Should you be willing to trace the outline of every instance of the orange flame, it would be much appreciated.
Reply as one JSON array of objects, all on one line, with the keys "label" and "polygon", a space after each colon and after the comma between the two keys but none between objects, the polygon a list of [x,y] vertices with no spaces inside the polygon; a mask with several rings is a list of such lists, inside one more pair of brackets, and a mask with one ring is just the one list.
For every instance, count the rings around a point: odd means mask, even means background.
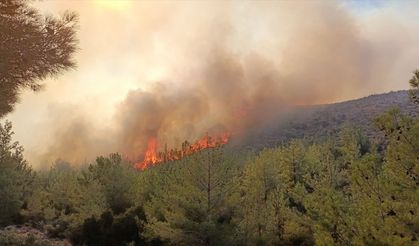
[{"label": "orange flame", "polygon": [[192,144],[189,144],[186,140],[182,145],[182,150],[172,149],[168,151],[166,147],[164,152],[157,152],[158,143],[157,138],[153,137],[148,140],[148,145],[144,157],[143,161],[135,164],[135,167],[141,170],[143,170],[149,167],[168,161],[172,161],[179,160],[184,157],[205,149],[218,147],[227,144],[229,140],[231,133],[225,133],[218,136],[211,137],[207,134],[203,137]]}]

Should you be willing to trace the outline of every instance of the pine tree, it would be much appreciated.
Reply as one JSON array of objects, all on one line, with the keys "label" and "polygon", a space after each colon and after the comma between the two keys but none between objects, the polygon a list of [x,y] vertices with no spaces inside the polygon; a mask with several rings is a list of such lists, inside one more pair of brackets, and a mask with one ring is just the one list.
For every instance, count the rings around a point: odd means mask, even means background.
[{"label": "pine tree", "polygon": [[75,36],[77,17],[74,13],[66,12],[62,18],[56,18],[52,16],[42,16],[39,11],[30,6],[28,0],[2,0],[0,3],[0,55],[1,59],[0,64],[0,118],[11,111],[18,100],[19,95],[22,89],[30,89],[36,91],[42,87],[39,81],[47,77],[56,75],[63,71],[74,68],[75,63],[71,58],[76,49],[77,44],[77,40]]},{"label": "pine tree", "polygon": [[244,172],[241,189],[242,199],[241,219],[239,225],[241,235],[245,238],[244,243],[249,244],[282,244],[286,243],[311,244],[310,229],[304,214],[305,208],[302,202],[302,198],[304,194],[303,179],[303,170],[305,149],[301,141],[293,141],[290,145],[276,149],[266,149],[259,153],[259,155],[249,162]]},{"label": "pine tree", "polygon": [[383,163],[382,158],[378,152],[375,150],[370,153],[366,154],[359,159],[353,162],[349,168],[349,178],[350,182],[349,193],[351,200],[351,204],[353,213],[351,215],[351,222],[354,232],[353,242],[360,245],[375,243],[386,243],[381,239],[385,237],[388,232],[385,228],[386,211],[388,210],[386,202],[386,195],[385,178],[383,175]]},{"label": "pine tree", "polygon": [[115,153],[105,157],[101,156],[96,158],[96,162],[88,166],[88,169],[82,172],[84,182],[87,184],[93,180],[97,182],[101,185],[104,194],[105,194],[107,202],[114,213],[119,214],[124,212],[135,203],[130,196],[130,192],[132,191],[134,184],[136,170],[131,167],[126,163],[123,163],[122,158],[119,154]]},{"label": "pine tree", "polygon": [[221,148],[212,148],[200,152],[173,163],[169,163],[160,168],[151,171],[158,171],[158,176],[154,183],[159,185],[153,188],[154,192],[151,196],[151,201],[145,205],[148,222],[150,221],[148,228],[149,238],[157,237],[172,244],[191,245],[218,245],[222,243],[226,243],[229,239],[231,230],[230,222],[231,218],[227,204],[227,199],[231,192],[233,185],[231,183],[234,171],[234,166]]},{"label": "pine tree", "polygon": [[[282,238],[282,231],[281,218],[277,217],[278,227],[276,228],[278,233],[273,232],[268,228],[273,216],[273,208],[270,203],[270,196],[273,190],[276,189],[279,184],[278,175],[276,172],[275,167],[279,151],[271,150],[267,149],[260,152],[258,156],[248,164],[245,170],[240,193],[242,193],[241,203],[242,205],[241,212],[242,219],[239,224],[242,236],[245,237],[244,243],[250,244],[260,242],[268,242],[274,238],[273,234],[278,234],[277,238]],[[277,200],[283,200],[282,197]],[[277,208],[280,209],[281,205]]]},{"label": "pine tree", "polygon": [[71,233],[82,225],[87,218],[94,217],[99,218],[102,213],[108,209],[108,205],[104,194],[99,183],[93,180],[87,182],[83,182],[83,178],[77,170],[67,168],[63,169],[59,165],[51,168],[49,172],[45,173],[41,173],[29,202],[26,212],[27,216],[34,218],[37,222],[46,223],[45,228],[54,236],[64,237],[63,236],[69,237]]},{"label": "pine tree", "polygon": [[342,162],[337,157],[337,148],[333,141],[330,140],[322,144],[310,146],[307,156],[307,165],[308,169],[305,176],[309,193],[304,200],[307,210],[308,215],[313,222],[313,227],[316,244],[321,245],[342,245],[350,244],[354,235],[350,221],[351,211],[350,199],[343,189],[346,185],[346,171]]},{"label": "pine tree", "polygon": [[386,204],[388,208],[386,212],[386,229],[391,232],[386,235],[387,242],[393,244],[408,244],[413,242],[417,242],[419,233],[419,218],[418,214],[419,194],[419,121],[418,116],[410,117],[401,114],[399,110],[394,109],[379,117],[376,121],[377,126],[386,134],[388,140],[388,144],[386,149],[383,170],[386,183]]},{"label": "pine tree", "polygon": [[0,124],[0,202],[0,225],[6,225],[16,220],[22,207],[29,197],[34,177],[34,174],[23,157],[23,147],[20,146],[18,142],[13,142],[12,139],[13,134],[12,125],[9,121],[6,121],[4,125]]}]

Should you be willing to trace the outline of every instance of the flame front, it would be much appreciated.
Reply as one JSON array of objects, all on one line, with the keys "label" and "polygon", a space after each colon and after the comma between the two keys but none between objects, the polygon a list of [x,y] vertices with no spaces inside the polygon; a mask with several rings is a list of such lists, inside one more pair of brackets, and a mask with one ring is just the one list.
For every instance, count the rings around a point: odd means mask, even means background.
[{"label": "flame front", "polygon": [[148,144],[147,149],[144,155],[144,160],[141,162],[136,164],[136,167],[142,170],[146,168],[151,165],[154,165],[162,161],[159,157],[159,155],[157,152],[157,139],[153,137],[148,140]]},{"label": "flame front", "polygon": [[135,164],[135,167],[141,170],[143,170],[149,167],[168,161],[172,161],[179,160],[184,157],[208,148],[213,148],[221,146],[227,144],[230,138],[231,133],[224,133],[217,136],[211,137],[207,134],[203,137],[192,144],[186,141],[182,145],[181,150],[173,149],[167,150],[167,146],[163,152],[157,152],[158,144],[157,138],[153,137],[149,138],[147,147],[146,151],[144,155],[144,160]]}]

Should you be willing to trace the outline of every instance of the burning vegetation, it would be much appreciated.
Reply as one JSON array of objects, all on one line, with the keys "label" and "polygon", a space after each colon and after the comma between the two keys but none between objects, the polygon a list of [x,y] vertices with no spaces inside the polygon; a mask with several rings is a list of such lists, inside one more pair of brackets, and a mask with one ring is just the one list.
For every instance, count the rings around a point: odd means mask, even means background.
[{"label": "burning vegetation", "polygon": [[[103,93],[92,92],[92,96],[73,97],[72,91],[50,87],[49,95],[60,95],[53,107],[41,107],[47,116],[40,124],[21,127],[32,127],[39,136],[29,138],[27,148],[37,150],[28,153],[30,161],[39,167],[49,165],[58,159],[64,159],[74,165],[81,165],[87,160],[112,152],[118,152],[131,161],[140,163],[161,163],[170,156],[174,159],[182,155],[182,142],[187,139],[192,143],[208,132],[220,133],[233,130],[235,144],[241,144],[242,139],[251,139],[253,132],[262,131],[288,116],[287,112],[295,105],[306,105],[335,102],[401,87],[388,88],[402,75],[411,70],[418,53],[416,36],[412,28],[398,28],[394,30],[395,35],[387,35],[388,27],[396,27],[394,23],[387,21],[400,18],[384,18],[380,21],[365,23],[337,3],[315,3],[306,5],[272,2],[262,2],[243,5],[238,2],[219,4],[205,3],[208,9],[205,13],[193,10],[202,8],[202,3],[169,3],[156,7],[151,4],[133,1],[131,9],[138,21],[128,21],[120,11],[112,19],[112,31],[124,26],[120,33],[108,37],[108,31],[95,27],[103,25],[102,20],[91,15],[88,4],[80,9],[83,20],[83,40],[89,40],[88,33],[100,31],[93,42],[83,42],[79,71],[75,74],[87,74],[82,78],[90,81],[91,71],[97,71],[92,86],[103,86]],[[97,64],[96,59],[91,59],[97,51],[103,63]],[[101,42],[104,37],[115,43],[110,50],[107,42]],[[81,92],[85,90],[85,81],[77,83]],[[76,78],[69,77],[68,86],[72,87]],[[176,147],[179,154],[170,155],[170,150]],[[395,59],[404,65],[394,66]],[[383,54],[390,56],[394,59],[383,59]],[[29,139],[43,139],[40,143]],[[389,38],[384,44],[383,37]],[[27,109],[20,112],[33,112]]]},{"label": "burning vegetation", "polygon": [[[67,1],[82,7],[83,28],[92,20],[97,24],[91,29],[83,29],[81,39],[95,47],[82,46],[80,70],[68,81],[81,80],[79,90],[66,85],[48,96],[56,99],[44,105],[63,105],[69,96],[80,104],[65,110],[59,106],[50,124],[58,131],[48,135],[37,127],[28,132],[27,122],[48,128],[40,121],[32,120],[39,102],[31,100],[23,118],[15,118],[35,144],[32,149],[38,153],[43,146],[47,150],[45,159],[59,157],[50,168],[34,170],[23,153],[24,147],[15,141],[11,122],[0,123],[0,245],[196,245],[200,246],[235,245],[418,245],[419,131],[418,103],[419,71],[415,71],[410,83],[411,104],[396,110],[396,100],[386,95],[384,100],[371,100],[377,96],[330,105],[311,105],[383,90],[382,84],[401,78],[399,74],[415,65],[419,55],[417,25],[411,26],[419,16],[411,16],[419,6],[410,3],[402,8],[384,9],[353,14],[360,6],[346,10],[346,3],[319,1],[233,2],[215,3],[170,2],[166,5],[134,1]],[[59,19],[38,12],[29,0],[0,0],[0,117],[11,111],[24,88],[39,89],[44,79],[72,67],[71,54],[78,49],[75,45],[76,15],[68,14]],[[104,110],[121,98],[138,75],[154,85],[149,89],[142,85],[130,92],[109,117],[96,117],[112,111]],[[119,10],[102,16],[100,8],[92,9],[88,4],[97,4]],[[366,21],[376,23],[382,16],[387,20],[381,29],[367,25]],[[377,137],[362,130],[372,124],[376,127]],[[42,141],[52,136],[58,139],[47,147]],[[270,132],[276,129],[290,136],[283,138]],[[385,104],[394,108],[381,116]],[[407,23],[397,23],[401,16],[406,17]],[[107,87],[113,78],[117,87]],[[84,107],[87,115],[77,115]],[[265,143],[257,141],[257,135],[265,139]],[[72,163],[81,163],[81,168],[75,168]],[[89,124],[90,118],[101,123]],[[227,144],[235,148],[223,148]]]},{"label": "burning vegetation", "polygon": [[212,137],[207,134],[192,144],[187,141],[183,142],[181,149],[176,149],[176,148],[168,150],[166,144],[163,151],[158,151],[158,141],[156,137],[151,137],[148,141],[148,145],[144,155],[144,160],[135,164],[135,168],[142,170],[155,165],[169,161],[174,161],[182,159],[184,157],[208,148],[214,148],[222,146],[228,143],[231,136],[232,135],[227,132],[222,134],[213,136]]}]

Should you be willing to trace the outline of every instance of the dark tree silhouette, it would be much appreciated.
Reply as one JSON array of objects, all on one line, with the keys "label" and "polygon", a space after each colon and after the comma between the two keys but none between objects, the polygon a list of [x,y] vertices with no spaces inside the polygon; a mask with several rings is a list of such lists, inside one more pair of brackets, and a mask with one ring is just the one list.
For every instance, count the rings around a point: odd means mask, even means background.
[{"label": "dark tree silhouette", "polygon": [[414,103],[419,104],[419,70],[416,70],[412,73],[414,74],[410,80],[409,79],[409,83],[411,87],[410,92],[409,90],[410,96],[411,98]]},{"label": "dark tree silhouette", "polygon": [[19,98],[19,94],[24,88],[29,88],[35,91],[39,90],[43,86],[39,83],[47,77],[56,75],[61,72],[75,67],[75,63],[72,59],[72,55],[77,48],[76,30],[77,16],[75,13],[69,12],[64,13],[61,18],[57,18],[50,16],[43,16],[37,10],[30,6],[28,0],[2,0],[0,3],[0,118],[12,111]]}]

